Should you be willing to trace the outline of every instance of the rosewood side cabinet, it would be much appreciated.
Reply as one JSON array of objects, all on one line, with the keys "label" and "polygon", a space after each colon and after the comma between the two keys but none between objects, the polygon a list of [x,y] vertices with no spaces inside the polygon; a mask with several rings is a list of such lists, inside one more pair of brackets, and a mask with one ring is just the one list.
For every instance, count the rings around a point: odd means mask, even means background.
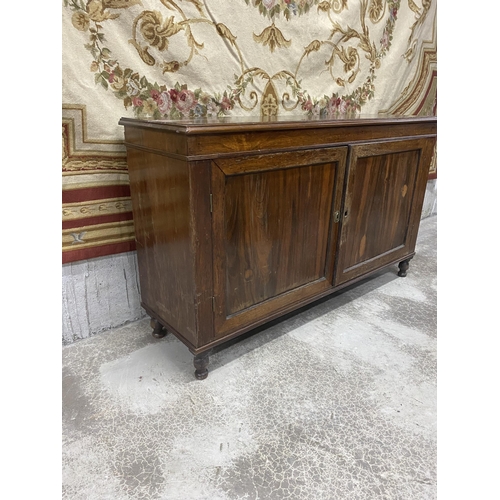
[{"label": "rosewood side cabinet", "polygon": [[399,276],[405,276],[414,253],[429,169],[435,151],[437,117],[361,117],[326,119],[290,118],[205,118],[175,121],[122,118],[119,122],[124,128],[136,240],[142,306],[151,317],[154,337],[163,337],[169,330],[183,342],[194,356],[195,376],[201,380],[208,375],[209,352],[213,347],[366,277],[384,267],[399,264]]}]

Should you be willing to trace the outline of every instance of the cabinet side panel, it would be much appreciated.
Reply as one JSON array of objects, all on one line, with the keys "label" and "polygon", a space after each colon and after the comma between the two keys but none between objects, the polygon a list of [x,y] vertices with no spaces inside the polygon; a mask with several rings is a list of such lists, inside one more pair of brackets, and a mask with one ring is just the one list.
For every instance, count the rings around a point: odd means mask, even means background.
[{"label": "cabinet side panel", "polygon": [[168,325],[172,327],[192,344],[196,344],[196,329],[194,309],[194,275],[190,236],[190,188],[188,166],[185,162],[149,152],[128,147],[128,160],[137,248],[142,303]]}]

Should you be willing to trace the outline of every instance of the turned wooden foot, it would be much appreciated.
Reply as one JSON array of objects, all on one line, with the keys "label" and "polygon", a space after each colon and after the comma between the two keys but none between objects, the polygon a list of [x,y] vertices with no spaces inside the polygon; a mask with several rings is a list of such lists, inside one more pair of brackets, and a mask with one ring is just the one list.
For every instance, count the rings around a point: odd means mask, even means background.
[{"label": "turned wooden foot", "polygon": [[194,356],[193,362],[195,369],[195,376],[198,380],[202,380],[208,377],[209,352],[205,352]]},{"label": "turned wooden foot", "polygon": [[168,332],[166,328],[159,322],[156,320],[152,319],[150,324],[153,329],[152,336],[156,338],[162,338],[166,336]]},{"label": "turned wooden foot", "polygon": [[399,265],[399,269],[398,276],[401,277],[406,277],[407,275],[407,271],[409,267],[409,263],[411,259],[411,258],[400,262]]}]

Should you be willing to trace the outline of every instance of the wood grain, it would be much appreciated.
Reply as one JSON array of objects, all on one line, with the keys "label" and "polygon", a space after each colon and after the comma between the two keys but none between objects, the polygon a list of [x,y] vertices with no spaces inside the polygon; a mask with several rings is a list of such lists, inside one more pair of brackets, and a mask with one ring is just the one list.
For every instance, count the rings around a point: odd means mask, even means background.
[{"label": "wood grain", "polygon": [[191,248],[190,231],[190,196],[189,173],[185,162],[144,151],[131,148],[128,151],[128,160],[137,248],[142,301],[161,319],[183,333],[190,342],[196,344],[197,330],[193,312],[194,296],[194,261]]}]

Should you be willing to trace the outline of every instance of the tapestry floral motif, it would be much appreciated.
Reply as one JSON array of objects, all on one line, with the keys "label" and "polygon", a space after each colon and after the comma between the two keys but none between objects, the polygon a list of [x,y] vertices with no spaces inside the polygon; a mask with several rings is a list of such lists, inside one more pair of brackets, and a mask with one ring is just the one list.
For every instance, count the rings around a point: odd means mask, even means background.
[{"label": "tapestry floral motif", "polygon": [[275,47],[290,47],[291,41],[286,39],[281,31],[277,28],[273,21],[272,25],[264,29],[260,35],[253,34],[253,37],[256,42],[261,43],[265,46],[269,44],[270,51],[274,53]]},{"label": "tapestry floral motif", "polygon": [[[252,5],[257,8],[261,14],[272,19],[274,17],[282,14],[287,20],[294,16],[306,14],[311,10],[311,8],[319,3],[331,3],[318,0],[244,0],[248,5]],[[341,3],[347,3],[347,0],[345,0]]]},{"label": "tapestry floral motif", "polygon": [[[130,42],[146,65],[161,67],[164,74],[178,72],[204,50],[204,43],[194,37],[192,27],[200,23],[211,26],[217,35],[227,40],[238,54],[241,71],[222,93],[213,93],[178,82],[172,86],[151,81],[132,68],[123,68],[107,46],[104,24],[120,17],[118,10],[142,4],[139,0],[92,0],[86,3],[82,0],[65,0],[65,5],[73,11],[72,23],[77,30],[88,33],[89,40],[85,47],[94,57],[89,69],[94,75],[95,83],[110,91],[138,116],[175,119],[186,117],[221,116],[228,114],[237,106],[248,112],[259,104],[259,97],[254,90],[247,96],[247,88],[257,79],[272,82],[281,81],[285,86],[280,103],[285,112],[297,109],[310,116],[332,116],[356,113],[374,96],[376,73],[391,45],[401,0],[359,0],[359,27],[343,26],[337,14],[348,7],[348,0],[244,0],[247,4],[258,8],[259,12],[271,19],[282,15],[288,20],[308,13],[315,7],[316,12],[325,14],[331,23],[331,30],[325,39],[311,41],[305,49],[294,72],[284,69],[272,75],[258,67],[246,68],[237,38],[225,24],[213,22],[204,12],[204,5],[197,0],[186,0],[196,6],[201,17],[189,18],[178,3],[171,0],[163,0],[170,13],[167,17],[157,11],[143,10],[134,20]],[[355,82],[361,74],[361,57],[369,61],[368,73],[362,83],[349,93],[335,92],[321,96],[313,96],[301,86],[300,69],[304,60],[320,50],[328,50],[329,56],[324,64],[334,84],[343,89]],[[272,52],[277,48],[285,50],[291,43],[273,23],[259,34],[254,34],[255,42],[267,45]],[[178,41],[178,36],[183,36],[190,50],[185,61],[169,60],[158,61],[158,53],[168,55],[171,44]],[[373,41],[367,22],[377,23],[386,20],[380,40]],[[422,17],[430,0],[423,0]],[[263,95],[261,107],[266,99]],[[178,17],[171,15],[174,10]]]}]

